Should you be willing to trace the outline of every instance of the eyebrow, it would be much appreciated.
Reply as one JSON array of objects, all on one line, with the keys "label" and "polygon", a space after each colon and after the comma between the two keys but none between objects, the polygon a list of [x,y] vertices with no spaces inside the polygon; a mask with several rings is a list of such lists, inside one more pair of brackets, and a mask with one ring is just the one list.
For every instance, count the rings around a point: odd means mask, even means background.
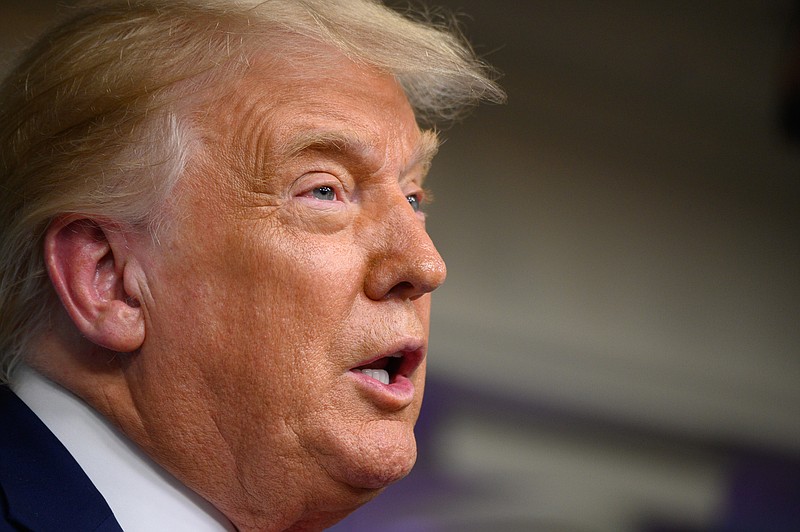
[{"label": "eyebrow", "polygon": [[[295,137],[280,150],[282,158],[292,159],[308,151],[346,155],[352,154],[366,165],[375,168],[379,167],[382,160],[378,160],[379,156],[375,152],[373,144],[357,134],[334,131],[309,131]],[[423,179],[431,165],[432,160],[438,151],[440,144],[438,134],[433,130],[422,130],[419,141],[415,146],[407,163],[401,173],[401,178],[416,168],[420,168]]]},{"label": "eyebrow", "polygon": [[430,168],[433,159],[440,147],[440,140],[436,130],[422,130],[420,139],[415,148],[414,152],[406,169],[406,173],[411,169],[419,165],[422,170],[422,178],[424,178]]}]

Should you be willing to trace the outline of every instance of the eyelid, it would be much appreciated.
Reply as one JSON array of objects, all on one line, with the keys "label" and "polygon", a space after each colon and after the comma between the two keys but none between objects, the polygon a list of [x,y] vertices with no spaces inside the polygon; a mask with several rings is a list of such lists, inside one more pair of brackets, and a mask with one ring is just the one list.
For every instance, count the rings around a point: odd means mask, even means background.
[{"label": "eyelid", "polygon": [[432,192],[428,189],[423,187],[415,187],[414,189],[405,193],[406,197],[414,195],[417,196],[421,209],[425,207],[430,205],[433,201],[433,196]]},{"label": "eyelid", "polygon": [[336,201],[347,201],[348,193],[345,186],[339,178],[334,173],[319,171],[313,171],[305,174],[297,180],[294,187],[298,192],[292,194],[297,197],[310,197],[314,190],[323,187],[330,187],[336,195]]}]

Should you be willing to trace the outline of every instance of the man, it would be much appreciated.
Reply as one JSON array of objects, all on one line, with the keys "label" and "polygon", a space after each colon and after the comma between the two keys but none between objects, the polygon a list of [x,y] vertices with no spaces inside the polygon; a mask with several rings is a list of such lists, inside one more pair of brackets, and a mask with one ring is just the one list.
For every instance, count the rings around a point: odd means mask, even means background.
[{"label": "man", "polygon": [[26,530],[319,530],[329,526],[408,473],[416,457],[413,429],[422,398],[431,292],[445,280],[445,266],[425,230],[423,182],[438,142],[429,125],[452,117],[481,98],[498,100],[503,96],[471,51],[443,29],[413,21],[369,0],[122,0],[88,8],[41,40],[10,75],[0,92],[3,202],[0,211],[0,350],[7,389],[1,391],[0,482],[5,527]]}]

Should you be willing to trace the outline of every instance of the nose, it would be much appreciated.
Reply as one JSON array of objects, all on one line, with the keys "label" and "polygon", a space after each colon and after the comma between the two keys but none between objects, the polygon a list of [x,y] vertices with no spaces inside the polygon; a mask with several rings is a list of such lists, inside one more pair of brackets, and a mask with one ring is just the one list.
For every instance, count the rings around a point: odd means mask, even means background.
[{"label": "nose", "polygon": [[385,207],[381,214],[370,218],[371,231],[365,231],[370,241],[370,259],[365,284],[365,291],[368,297],[373,300],[394,299],[405,299],[414,300],[438,288],[446,279],[446,265],[429,236],[419,215],[413,210],[403,195],[387,209]]}]

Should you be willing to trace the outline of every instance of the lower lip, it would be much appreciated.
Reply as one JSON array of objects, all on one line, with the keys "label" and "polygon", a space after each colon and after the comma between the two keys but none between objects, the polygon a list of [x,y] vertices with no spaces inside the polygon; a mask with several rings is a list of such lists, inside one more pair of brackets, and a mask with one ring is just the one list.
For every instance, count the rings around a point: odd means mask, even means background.
[{"label": "lower lip", "polygon": [[406,376],[396,375],[391,383],[387,385],[357,370],[352,370],[348,372],[355,380],[357,384],[380,408],[390,410],[398,410],[407,407],[413,400],[415,392],[415,388],[414,383]]}]

